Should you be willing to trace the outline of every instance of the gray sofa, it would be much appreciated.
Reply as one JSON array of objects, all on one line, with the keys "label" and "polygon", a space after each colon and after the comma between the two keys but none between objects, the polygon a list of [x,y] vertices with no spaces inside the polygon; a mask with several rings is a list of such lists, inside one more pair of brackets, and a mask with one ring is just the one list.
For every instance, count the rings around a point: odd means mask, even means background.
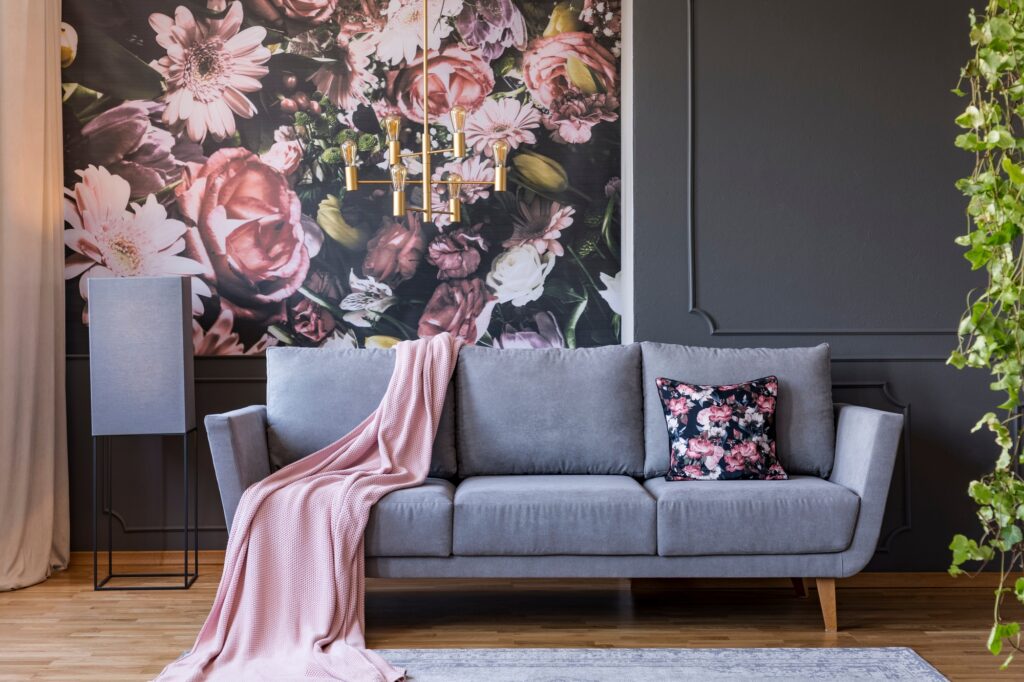
[{"label": "gray sofa", "polygon": [[[366,534],[367,575],[388,578],[543,577],[780,577],[817,579],[826,629],[835,630],[834,579],[853,575],[864,567],[875,551],[902,425],[902,415],[849,405],[832,406],[829,347],[782,349],[714,349],[643,343],[624,346],[571,350],[496,350],[469,346],[461,351],[436,438],[430,476],[422,486],[393,492],[375,505]],[[243,489],[280,467],[341,437],[375,408],[386,387],[394,364],[393,352],[368,350],[272,349],[267,354],[267,404],[205,418],[225,514],[229,527]],[[702,385],[740,382],[772,374],[780,378],[777,424],[778,454],[790,481],[667,482],[668,432],[653,381],[660,375]]]}]

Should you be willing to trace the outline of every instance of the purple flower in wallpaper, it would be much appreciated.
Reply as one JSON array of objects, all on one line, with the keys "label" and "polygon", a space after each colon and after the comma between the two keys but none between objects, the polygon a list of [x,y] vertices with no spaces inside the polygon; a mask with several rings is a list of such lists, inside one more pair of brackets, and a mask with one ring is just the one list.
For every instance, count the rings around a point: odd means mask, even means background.
[{"label": "purple flower in wallpaper", "polygon": [[153,102],[127,101],[101,113],[81,128],[81,144],[69,149],[69,155],[74,155],[81,164],[102,166],[126,180],[130,184],[132,197],[141,197],[158,191],[177,180],[186,162],[204,161],[201,147],[188,140],[179,140],[168,131],[154,125],[152,118],[159,116],[165,107]]},{"label": "purple flower in wallpaper", "polygon": [[[75,68],[65,72],[65,111],[69,306],[84,314],[87,277],[177,274],[194,278],[194,345],[199,356],[257,354],[271,345],[385,347],[402,340],[449,331],[471,342],[502,348],[589,346],[618,342],[619,306],[605,304],[612,292],[607,273],[620,273],[618,192],[608,190],[620,177],[619,72],[619,3],[570,5],[542,0],[427,0],[432,19],[425,46],[421,32],[422,0],[218,0],[207,4],[170,0],[120,4],[116,17],[89,0],[65,0],[65,22],[106,33],[122,49],[90,56],[93,43],[82,43]],[[494,178],[493,142],[504,139],[511,149],[507,193],[471,183],[461,187],[462,219],[441,215],[425,224],[417,212],[393,218],[383,116],[397,114],[402,151],[420,150],[424,48],[431,59],[427,82],[432,142],[437,149],[452,147],[447,113],[456,105],[466,108],[467,155],[433,157],[432,177]],[[341,147],[353,142],[366,184],[357,192],[345,192]],[[439,209],[447,208],[447,188],[437,186],[426,199]],[[411,180],[408,204],[423,205],[422,187]],[[406,158],[413,177],[423,171],[416,157]]]},{"label": "purple flower in wallpaper", "polygon": [[527,30],[525,19],[520,11],[511,0],[477,0],[477,2],[467,2],[456,19],[456,26],[467,45],[480,48],[485,59],[493,60],[500,56],[508,47],[515,47],[521,50],[526,46]]},{"label": "purple flower in wallpaper", "polygon": [[524,349],[565,348],[565,340],[558,326],[557,320],[550,312],[546,311],[535,315],[530,325],[518,331],[508,324],[503,331],[495,340],[494,347],[504,349]]}]

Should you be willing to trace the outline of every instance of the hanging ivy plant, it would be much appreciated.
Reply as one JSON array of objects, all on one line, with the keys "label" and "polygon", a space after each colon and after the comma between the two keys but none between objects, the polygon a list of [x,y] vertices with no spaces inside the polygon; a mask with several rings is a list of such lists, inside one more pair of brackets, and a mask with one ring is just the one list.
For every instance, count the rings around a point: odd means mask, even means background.
[{"label": "hanging ivy plant", "polygon": [[1024,164],[1024,0],[989,0],[983,14],[970,14],[970,41],[975,54],[962,69],[960,85],[955,92],[970,101],[956,122],[965,131],[956,138],[956,146],[975,155],[974,171],[956,185],[968,198],[968,233],[956,238],[972,268],[987,273],[987,285],[972,292],[959,326],[959,346],[949,359],[951,366],[987,369],[992,375],[991,389],[1004,399],[995,412],[984,414],[974,430],[986,428],[993,434],[999,453],[993,472],[970,484],[968,493],[977,505],[982,532],[978,540],[957,534],[950,545],[953,555],[950,574],[961,575],[966,562],[980,562],[979,570],[998,558],[1001,581],[996,593],[988,649],[996,656],[1006,654],[1004,669],[1022,648],[1020,623],[1003,619],[1003,608],[1008,598],[1024,602],[1024,577],[1012,578],[1024,569],[1024,482],[1015,469],[1024,462],[1020,424],[1022,377],[1024,368]]}]

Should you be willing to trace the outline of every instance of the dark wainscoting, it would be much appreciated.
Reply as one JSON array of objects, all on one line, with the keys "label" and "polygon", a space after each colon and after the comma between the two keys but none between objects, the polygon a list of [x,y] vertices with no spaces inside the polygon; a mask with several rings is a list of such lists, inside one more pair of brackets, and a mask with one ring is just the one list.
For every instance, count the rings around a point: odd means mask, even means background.
[{"label": "dark wainscoting", "polygon": [[[112,438],[114,546],[121,549],[147,550],[180,548],[181,534],[162,532],[171,528],[180,528],[182,472],[180,439],[149,436]],[[88,358],[79,354],[68,358],[67,368],[72,529],[72,548],[83,551],[91,547],[91,442],[89,423],[89,391]],[[265,361],[261,358],[196,358],[196,410],[199,415],[218,413],[248,405],[265,403]],[[199,444],[199,496],[200,546],[208,550],[225,547],[227,534],[205,431],[200,423]]]},{"label": "dark wainscoting", "polygon": [[[949,94],[966,53],[965,29],[970,0],[869,0],[822,3],[816,0],[646,0],[635,2],[635,97],[646,104],[635,115],[635,326],[637,339],[731,347],[833,344],[835,399],[904,413],[908,420],[879,548],[871,569],[891,571],[944,570],[950,533],[975,528],[966,483],[990,467],[993,453],[985,434],[968,434],[973,421],[993,403],[981,372],[958,372],[944,365],[965,294],[975,283],[952,240],[964,227],[963,203],[951,183],[969,170],[969,160],[952,147],[953,118],[961,103]],[[179,519],[180,453],[176,441],[134,437],[117,442],[114,509],[124,521],[115,525],[115,542],[124,549],[175,549],[180,538],[153,532]],[[89,548],[90,468],[87,357],[68,358],[73,548]],[[198,359],[197,409],[201,415],[264,401],[265,369],[258,358]],[[222,548],[226,535],[204,433],[200,434],[200,518],[202,547]]]}]

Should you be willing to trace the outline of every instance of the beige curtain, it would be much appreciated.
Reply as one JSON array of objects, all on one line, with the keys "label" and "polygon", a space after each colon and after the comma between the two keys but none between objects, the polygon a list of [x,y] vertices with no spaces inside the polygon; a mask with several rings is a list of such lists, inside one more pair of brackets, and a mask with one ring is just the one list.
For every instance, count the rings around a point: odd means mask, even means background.
[{"label": "beige curtain", "polygon": [[64,344],[61,97],[60,82],[60,0],[0,0],[0,591],[36,584],[67,565],[69,550],[69,522],[65,417]]}]

